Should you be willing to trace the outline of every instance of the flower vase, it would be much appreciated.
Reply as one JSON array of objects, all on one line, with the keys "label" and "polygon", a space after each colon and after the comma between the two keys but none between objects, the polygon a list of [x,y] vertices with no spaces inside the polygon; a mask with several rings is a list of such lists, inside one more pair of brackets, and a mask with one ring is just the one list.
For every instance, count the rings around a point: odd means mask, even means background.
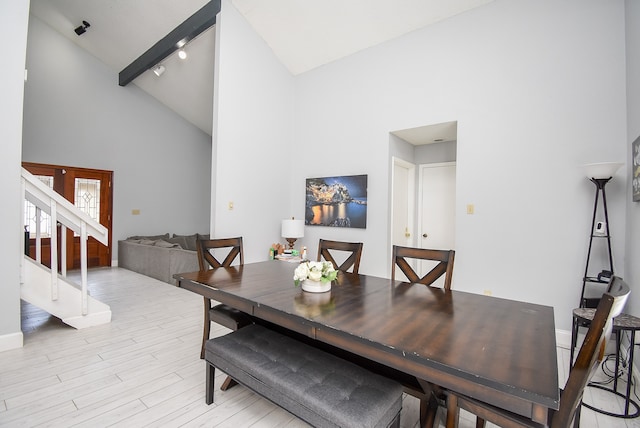
[{"label": "flower vase", "polygon": [[330,291],[331,287],[331,281],[321,282],[323,281],[314,281],[309,279],[305,279],[307,280],[302,281],[301,286],[302,290],[307,292],[320,293]]}]

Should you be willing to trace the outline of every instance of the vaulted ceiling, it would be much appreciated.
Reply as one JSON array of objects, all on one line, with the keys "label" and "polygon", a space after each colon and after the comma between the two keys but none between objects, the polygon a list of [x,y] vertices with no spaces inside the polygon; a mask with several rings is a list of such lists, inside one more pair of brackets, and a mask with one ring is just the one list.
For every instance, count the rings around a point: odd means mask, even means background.
[{"label": "vaulted ceiling", "polygon": [[[272,49],[275,55],[294,76],[317,67],[487,3],[494,0],[345,0],[231,0],[231,2]],[[31,13],[60,33],[99,59],[114,71],[114,85],[118,85],[118,74],[160,40],[208,3],[208,0],[31,0]],[[212,121],[215,30],[212,26],[186,45],[187,58],[181,61],[175,53],[161,61],[166,70],[159,78],[149,69],[131,82],[211,136]],[[74,29],[82,24],[86,20],[90,25],[84,34],[78,36]]]}]

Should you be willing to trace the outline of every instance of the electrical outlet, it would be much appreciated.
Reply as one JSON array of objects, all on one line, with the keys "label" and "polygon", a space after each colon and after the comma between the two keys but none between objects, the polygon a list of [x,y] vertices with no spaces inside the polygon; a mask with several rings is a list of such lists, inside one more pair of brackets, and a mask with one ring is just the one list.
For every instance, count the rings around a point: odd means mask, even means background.
[{"label": "electrical outlet", "polygon": [[474,204],[467,204],[466,207],[466,211],[468,215],[474,214]]}]

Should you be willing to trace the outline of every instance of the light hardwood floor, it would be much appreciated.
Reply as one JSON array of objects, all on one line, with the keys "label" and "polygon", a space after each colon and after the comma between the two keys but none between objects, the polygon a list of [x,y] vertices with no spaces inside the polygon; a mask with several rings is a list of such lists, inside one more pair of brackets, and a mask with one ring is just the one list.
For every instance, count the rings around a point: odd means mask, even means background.
[{"label": "light hardwood floor", "polygon": [[[307,427],[305,423],[242,387],[235,387],[223,393],[218,388],[224,377],[218,370],[215,403],[208,407],[204,401],[204,363],[199,358],[202,328],[202,298],[192,293],[124,269],[111,268],[91,270],[89,274],[89,287],[93,296],[111,305],[113,315],[111,324],[77,331],[30,304],[22,303],[23,348],[0,353],[0,427],[68,427],[73,426],[102,427],[110,426],[123,427]],[[640,427],[640,419],[624,420],[603,416],[584,408],[582,427]],[[418,427],[418,400],[405,395],[401,417],[401,427]],[[598,405],[620,412],[621,405],[612,395],[589,388],[585,398]],[[569,350],[558,348],[558,362],[561,386],[565,382],[569,356]],[[474,423],[468,414],[462,416],[461,427],[473,427]],[[226,334],[228,329],[212,327],[212,335]]]}]

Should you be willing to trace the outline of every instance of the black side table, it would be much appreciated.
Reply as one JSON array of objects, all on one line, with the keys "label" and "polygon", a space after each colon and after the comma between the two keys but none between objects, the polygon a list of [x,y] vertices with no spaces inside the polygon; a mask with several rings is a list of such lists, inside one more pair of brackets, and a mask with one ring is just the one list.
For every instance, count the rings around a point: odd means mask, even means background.
[{"label": "black side table", "polygon": [[[616,358],[615,375],[613,383],[613,388],[608,388],[602,385],[591,383],[588,386],[607,391],[625,399],[625,411],[621,414],[612,413],[596,408],[584,403],[583,406],[605,415],[626,419],[635,418],[640,415],[640,407],[636,402],[631,399],[631,393],[632,375],[635,341],[635,332],[640,330],[640,318],[623,313],[614,319],[613,329],[616,339]],[[629,362],[626,395],[617,391],[622,331],[631,331],[629,358]],[[573,319],[570,368],[573,366],[574,356],[574,351],[576,346],[578,330],[580,326],[588,326],[593,319],[595,313],[595,309],[589,308],[578,308],[573,310]],[[631,414],[629,411],[631,405],[635,408],[635,412]]]}]

